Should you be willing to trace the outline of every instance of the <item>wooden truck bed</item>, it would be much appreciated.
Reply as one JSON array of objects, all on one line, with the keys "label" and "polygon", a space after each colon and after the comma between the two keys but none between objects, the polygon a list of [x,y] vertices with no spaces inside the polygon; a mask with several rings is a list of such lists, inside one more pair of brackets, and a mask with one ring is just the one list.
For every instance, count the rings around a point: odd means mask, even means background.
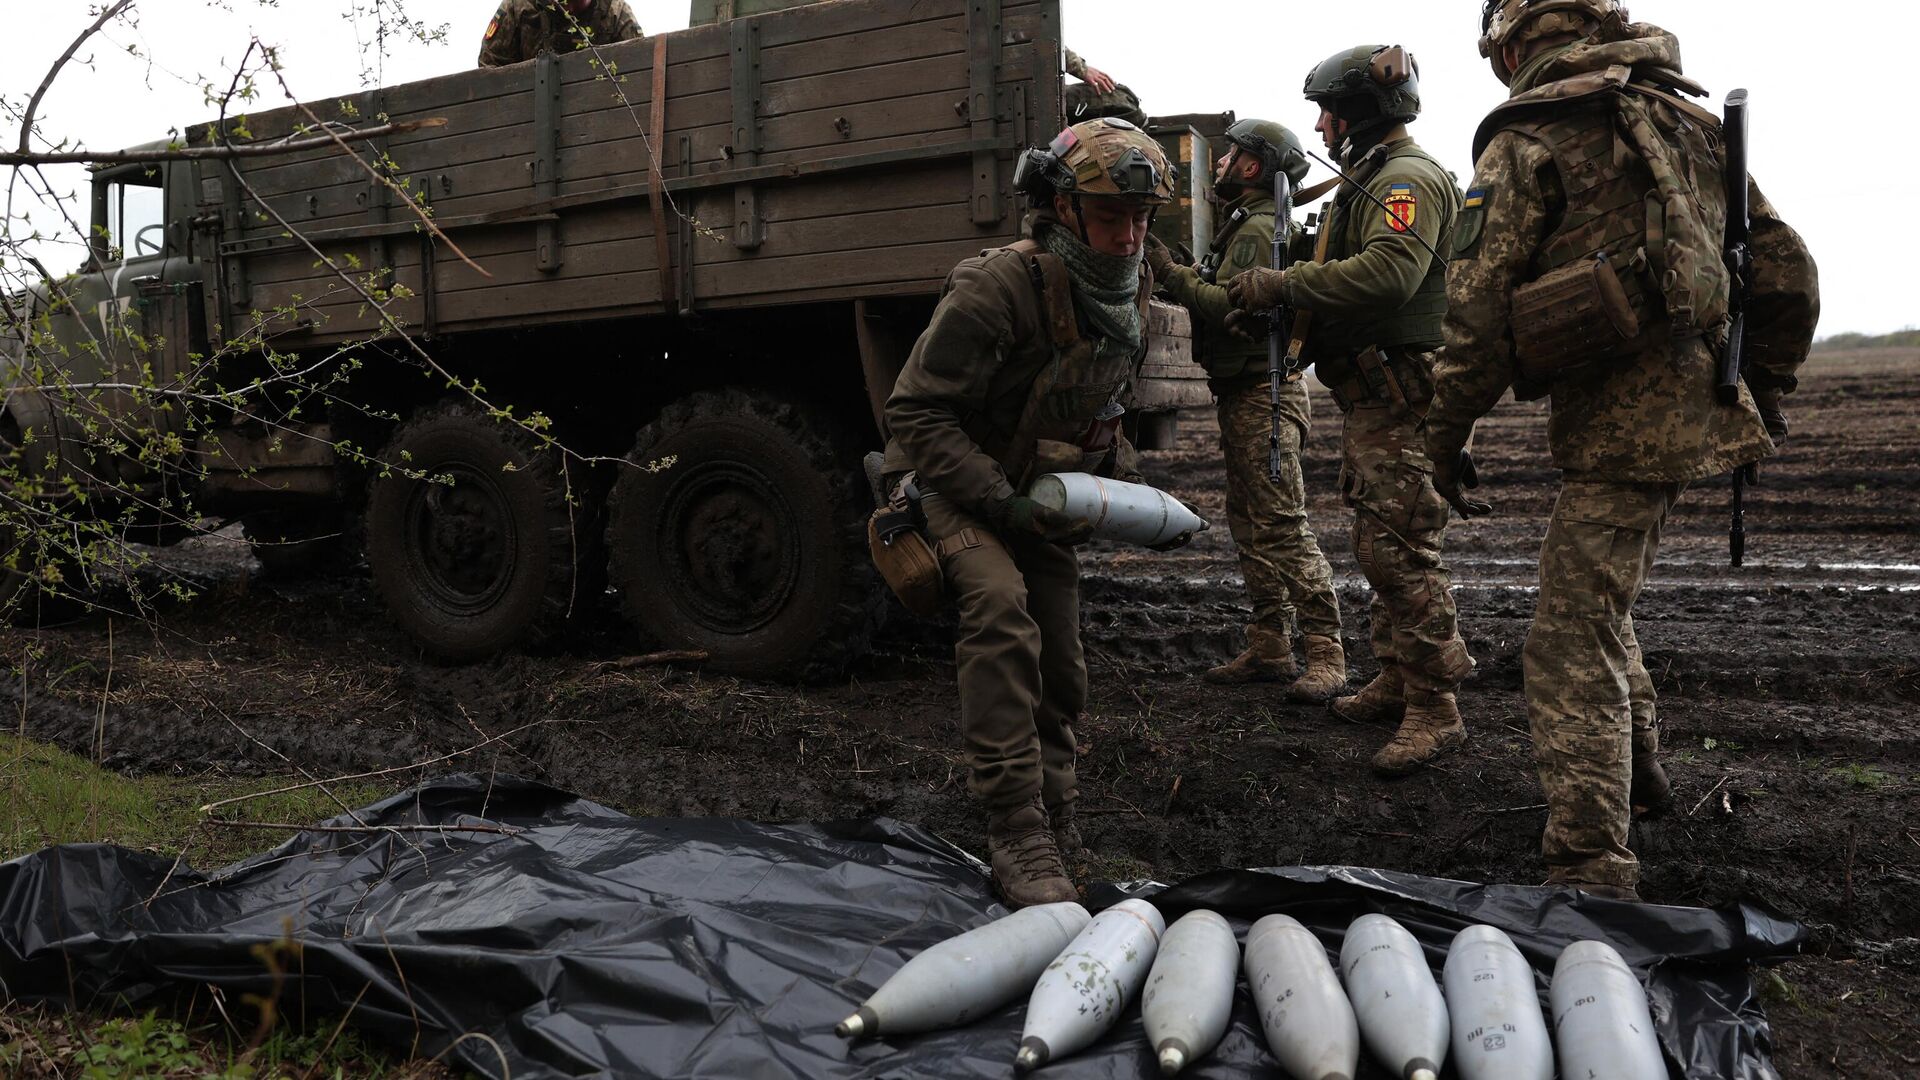
[{"label": "wooden truck bed", "polygon": [[[327,345],[379,332],[379,315],[288,233],[288,225],[338,263],[367,272],[387,265],[406,294],[389,309],[412,330],[439,335],[516,325],[934,292],[957,260],[1015,238],[1022,209],[1010,186],[1016,148],[1048,139],[1059,128],[1059,0],[836,0],[505,67],[468,71],[307,106],[320,121],[369,126],[383,114],[397,121],[444,118],[447,123],[355,146],[360,158],[386,168],[485,275],[430,236],[398,196],[337,148],[234,163],[202,163],[198,193],[222,254],[212,314],[228,327],[243,324],[249,311],[299,306],[295,345]],[[299,106],[227,122],[237,141],[274,139],[313,122]]]}]

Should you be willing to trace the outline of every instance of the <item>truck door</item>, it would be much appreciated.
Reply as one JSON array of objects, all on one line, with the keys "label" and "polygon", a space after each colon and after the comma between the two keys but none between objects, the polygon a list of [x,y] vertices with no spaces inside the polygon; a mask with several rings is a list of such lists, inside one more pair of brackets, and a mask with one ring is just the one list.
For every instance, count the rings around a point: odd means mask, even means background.
[{"label": "truck door", "polygon": [[111,462],[102,460],[75,477],[98,487],[143,480],[152,470],[136,460],[140,452],[185,429],[185,400],[156,391],[179,390],[190,376],[191,355],[205,348],[205,316],[199,294],[199,266],[188,248],[189,192],[169,190],[168,178],[176,176],[184,183],[192,173],[184,164],[126,165],[97,172],[93,180],[89,256],[77,273],[51,285],[45,298],[49,346],[40,358],[39,384],[53,388],[43,392],[34,427],[48,427],[66,461],[84,460],[75,453],[110,442],[126,449]]}]

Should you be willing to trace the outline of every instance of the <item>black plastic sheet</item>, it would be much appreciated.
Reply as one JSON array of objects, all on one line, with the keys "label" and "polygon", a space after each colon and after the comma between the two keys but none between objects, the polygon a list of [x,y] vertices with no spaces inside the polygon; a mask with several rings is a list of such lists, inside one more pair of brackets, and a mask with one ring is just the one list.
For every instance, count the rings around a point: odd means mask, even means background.
[{"label": "black plastic sheet", "polygon": [[[450,1054],[482,1076],[755,1077],[1010,1077],[1024,1009],[1019,1003],[964,1030],[848,1044],[831,1027],[918,950],[1001,915],[979,862],[918,828],[887,820],[774,827],[735,819],[637,820],[533,781],[456,776],[360,811],[368,825],[487,827],[511,832],[305,832],[273,852],[208,875],[174,868],[172,860],[103,845],[65,845],[0,865],[0,990],[11,999],[95,1008],[146,1005],[215,987],[236,1010],[241,994],[276,995],[283,1017],[352,1014],[355,1024],[398,1047],[432,1055],[467,1033]],[[1311,927],[1334,955],[1348,922],[1366,911],[1392,914],[1421,940],[1437,973],[1453,933],[1477,921],[1503,928],[1534,964],[1542,991],[1560,949],[1581,937],[1609,940],[1646,980],[1669,1066],[1685,1077],[1772,1078],[1767,1024],[1750,982],[1749,965],[1791,955],[1804,929],[1752,905],[1717,911],[1604,902],[1562,890],[1471,884],[1347,867],[1212,872],[1168,888],[1149,884],[1095,888],[1091,907],[1150,894],[1170,920],[1198,905],[1222,912],[1242,931],[1259,915],[1284,911]],[[1048,1067],[1040,1077],[1151,1077],[1158,1074],[1136,1010],[1096,1048]],[[1243,984],[1232,1029],[1219,1049],[1185,1076],[1278,1075]],[[253,949],[263,945],[280,958],[277,976]]]}]

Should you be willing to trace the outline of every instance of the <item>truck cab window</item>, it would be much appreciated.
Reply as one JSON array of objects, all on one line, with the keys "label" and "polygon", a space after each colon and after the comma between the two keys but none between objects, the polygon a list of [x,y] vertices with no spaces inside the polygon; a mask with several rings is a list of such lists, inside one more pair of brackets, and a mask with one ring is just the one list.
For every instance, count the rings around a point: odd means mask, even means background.
[{"label": "truck cab window", "polygon": [[156,170],[149,172],[132,172],[115,176],[102,182],[105,206],[96,208],[105,214],[97,217],[96,225],[105,231],[100,239],[103,262],[113,263],[130,259],[164,254],[166,246],[165,197],[162,174]]}]

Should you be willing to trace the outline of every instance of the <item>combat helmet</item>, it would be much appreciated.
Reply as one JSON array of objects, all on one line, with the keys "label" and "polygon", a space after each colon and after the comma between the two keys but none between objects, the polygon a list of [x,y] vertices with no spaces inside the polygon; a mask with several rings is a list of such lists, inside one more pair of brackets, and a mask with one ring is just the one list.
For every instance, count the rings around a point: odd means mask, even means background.
[{"label": "combat helmet", "polygon": [[1479,52],[1488,59],[1497,78],[1504,84],[1509,84],[1515,73],[1507,67],[1502,53],[1505,45],[1535,37],[1565,33],[1584,34],[1613,17],[1623,22],[1629,17],[1621,0],[1484,0]]},{"label": "combat helmet", "polygon": [[1077,201],[1082,197],[1119,198],[1159,206],[1174,200],[1178,173],[1156,141],[1123,118],[1104,117],[1082,121],[1060,132],[1047,147],[1031,147],[1022,154],[1016,166],[1014,184],[1037,207],[1048,206],[1056,193]]},{"label": "combat helmet", "polygon": [[1302,94],[1309,100],[1323,106],[1349,125],[1345,143],[1356,152],[1373,144],[1390,127],[1416,119],[1421,108],[1417,62],[1409,51],[1398,45],[1363,45],[1336,54],[1315,66],[1307,77]]},{"label": "combat helmet", "polygon": [[1277,122],[1255,119],[1242,119],[1228,128],[1225,137],[1239,149],[1257,158],[1262,166],[1262,175],[1269,180],[1278,172],[1284,172],[1296,187],[1303,183],[1310,168],[1301,140],[1290,130]]}]

